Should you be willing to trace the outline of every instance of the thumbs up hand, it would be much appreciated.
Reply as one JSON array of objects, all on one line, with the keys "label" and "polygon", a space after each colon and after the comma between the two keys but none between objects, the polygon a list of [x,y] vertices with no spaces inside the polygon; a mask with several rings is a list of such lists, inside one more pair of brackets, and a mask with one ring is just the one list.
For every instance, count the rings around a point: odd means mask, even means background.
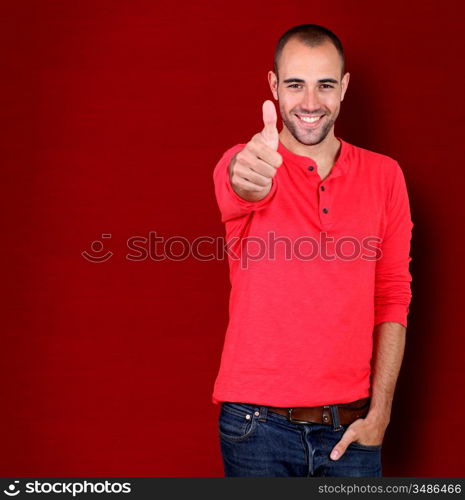
[{"label": "thumbs up hand", "polygon": [[229,174],[232,188],[240,197],[248,201],[258,201],[266,196],[270,191],[272,184],[272,178],[276,175],[277,171],[283,160],[281,155],[277,152],[279,140],[279,134],[276,126],[277,122],[277,115],[274,103],[268,100],[263,103],[262,109],[264,126],[262,131],[254,135],[244,148],[234,156],[229,166]]}]

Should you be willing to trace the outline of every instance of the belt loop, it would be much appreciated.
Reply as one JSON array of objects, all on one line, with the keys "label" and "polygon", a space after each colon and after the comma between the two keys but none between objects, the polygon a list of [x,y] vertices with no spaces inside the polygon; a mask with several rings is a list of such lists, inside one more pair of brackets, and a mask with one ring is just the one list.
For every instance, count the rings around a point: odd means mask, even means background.
[{"label": "belt loop", "polygon": [[343,429],[342,425],[340,423],[339,412],[338,407],[335,403],[334,405],[330,405],[329,404],[332,417],[333,425],[333,429],[334,431],[338,431]]},{"label": "belt loop", "polygon": [[268,407],[266,406],[260,406],[259,409],[259,416],[258,420],[262,422],[266,422],[268,413]]}]

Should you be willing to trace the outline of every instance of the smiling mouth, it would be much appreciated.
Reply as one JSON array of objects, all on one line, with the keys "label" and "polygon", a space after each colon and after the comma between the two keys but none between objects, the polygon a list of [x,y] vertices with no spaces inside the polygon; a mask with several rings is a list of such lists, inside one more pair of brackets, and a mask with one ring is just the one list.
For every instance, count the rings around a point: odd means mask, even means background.
[{"label": "smiling mouth", "polygon": [[305,123],[314,124],[320,121],[321,119],[324,115],[314,116],[301,116],[296,114],[296,115],[299,119],[301,121]]}]

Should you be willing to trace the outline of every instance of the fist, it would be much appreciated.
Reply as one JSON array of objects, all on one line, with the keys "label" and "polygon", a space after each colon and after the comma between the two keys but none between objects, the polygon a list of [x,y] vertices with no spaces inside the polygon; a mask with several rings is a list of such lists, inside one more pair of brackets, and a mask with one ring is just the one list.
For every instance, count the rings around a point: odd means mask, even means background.
[{"label": "fist", "polygon": [[229,167],[229,174],[232,187],[235,192],[244,199],[251,201],[257,201],[263,198],[269,193],[272,184],[272,180],[283,160],[281,155],[277,152],[279,140],[279,134],[276,126],[277,120],[277,116],[275,107],[272,101],[268,100],[263,103],[262,107],[264,127],[262,131],[254,135],[244,148],[233,157]]}]

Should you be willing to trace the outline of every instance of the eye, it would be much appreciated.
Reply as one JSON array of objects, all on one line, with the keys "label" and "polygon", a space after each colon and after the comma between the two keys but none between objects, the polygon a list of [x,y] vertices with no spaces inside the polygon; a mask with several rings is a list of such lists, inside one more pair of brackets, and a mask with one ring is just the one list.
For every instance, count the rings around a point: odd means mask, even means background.
[{"label": "eye", "polygon": [[326,89],[331,88],[333,88],[333,86],[329,84],[323,84],[320,86]]},{"label": "eye", "polygon": [[291,84],[287,87],[290,88],[300,88],[301,86],[300,84],[294,83],[296,84]]}]

